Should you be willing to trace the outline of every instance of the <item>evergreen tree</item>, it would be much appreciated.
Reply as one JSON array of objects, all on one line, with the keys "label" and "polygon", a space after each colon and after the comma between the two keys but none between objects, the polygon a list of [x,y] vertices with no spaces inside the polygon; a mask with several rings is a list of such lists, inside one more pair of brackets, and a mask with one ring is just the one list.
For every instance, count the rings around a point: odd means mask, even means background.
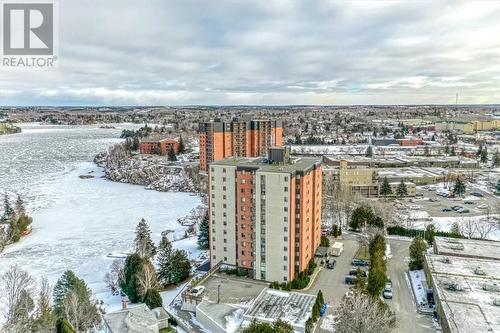
[{"label": "evergreen tree", "polygon": [[435,235],[436,233],[436,229],[434,225],[435,224],[430,224],[426,227],[425,236],[426,240],[429,245],[432,245],[434,242]]},{"label": "evergreen tree", "polygon": [[492,166],[495,167],[499,167],[500,165],[500,155],[497,149],[494,154],[492,160]]},{"label": "evergreen tree", "polygon": [[191,264],[187,255],[186,251],[182,250],[174,250],[171,257],[170,278],[170,282],[176,284],[186,279],[189,275],[191,271]]},{"label": "evergreen tree", "polygon": [[367,158],[368,157],[372,157],[373,155],[373,150],[372,146],[368,146],[368,147],[365,154]]},{"label": "evergreen tree", "polygon": [[406,183],[405,185],[403,178],[398,186],[396,193],[398,197],[403,197],[407,195],[407,190]]},{"label": "evergreen tree", "polygon": [[160,294],[159,293],[156,289],[148,289],[145,296],[144,301],[144,302],[151,310],[163,306],[163,301]]},{"label": "evergreen tree", "polygon": [[170,148],[168,152],[168,160],[171,161],[177,161],[177,158],[175,152],[172,145],[171,147],[170,145]]},{"label": "evergreen tree", "polygon": [[500,178],[497,182],[496,187],[496,191],[495,193],[499,194],[500,192]]},{"label": "evergreen tree", "polygon": [[[56,284],[54,288],[54,310],[59,317],[68,321],[75,330],[80,331],[87,331],[94,328],[100,324],[101,320],[101,310],[95,301],[91,299],[91,292],[83,280],[79,278],[71,271],[67,270],[61,277]],[[67,307],[68,302],[71,306]]]},{"label": "evergreen tree", "polygon": [[198,239],[197,243],[201,250],[202,249],[208,249],[209,247],[209,218],[208,211],[207,211],[200,224],[199,229]]},{"label": "evergreen tree", "polygon": [[385,251],[386,245],[384,236],[378,232],[370,242],[369,246],[370,258],[370,263],[371,263],[369,271],[367,288],[366,289],[368,294],[374,297],[379,297],[381,293],[385,286],[387,275],[386,263],[384,259],[385,255]]},{"label": "evergreen tree", "polygon": [[26,215],[26,211],[24,202],[19,194],[17,197],[15,204],[15,213],[17,218],[19,218]]},{"label": "evergreen tree", "polygon": [[140,146],[140,141],[138,137],[136,136],[134,136],[132,143],[132,150],[137,151],[139,150]]},{"label": "evergreen tree", "polygon": [[35,315],[35,319],[33,325],[33,332],[52,332],[55,326],[56,326],[57,316],[52,309],[50,305],[50,298],[51,294],[50,287],[46,279],[42,279],[41,289],[38,296],[37,305],[37,311]]},{"label": "evergreen tree", "polygon": [[361,292],[364,292],[366,288],[366,280],[365,275],[362,269],[360,268],[359,267],[356,271],[356,279],[354,285],[354,289],[355,289]]},{"label": "evergreen tree", "polygon": [[384,177],[382,183],[380,190],[380,194],[384,196],[387,196],[392,194],[392,189],[388,181],[387,177]]},{"label": "evergreen tree", "polygon": [[156,248],[151,238],[151,232],[149,227],[145,220],[146,219],[142,219],[137,226],[136,231],[136,236],[134,242],[135,248],[135,252],[142,258],[146,258],[148,259],[153,257],[156,253]]},{"label": "evergreen tree", "polygon": [[15,212],[11,205],[8,195],[5,193],[4,192],[3,207],[3,214],[1,219],[0,220],[1,223],[8,223],[15,218]]},{"label": "evergreen tree", "polygon": [[450,156],[456,156],[456,153],[455,146],[453,146],[451,147]]},{"label": "evergreen tree", "polygon": [[158,248],[157,265],[157,276],[160,283],[165,286],[170,283],[170,273],[172,250],[172,246],[170,242],[165,234],[163,234]]},{"label": "evergreen tree", "polygon": [[424,256],[424,254],[427,248],[427,244],[424,239],[423,240],[420,236],[416,236],[413,240],[409,248],[410,255],[409,268],[411,270],[419,270],[423,268]]},{"label": "evergreen tree", "polygon": [[455,182],[455,184],[453,189],[453,193],[457,195],[461,196],[465,193],[466,187],[465,189],[465,185],[463,182],[460,178],[457,178]]},{"label": "evergreen tree", "polygon": [[181,154],[185,153],[185,147],[182,136],[180,136],[179,139],[179,154]]},{"label": "evergreen tree", "polygon": [[476,153],[476,157],[479,158],[480,158],[483,150],[483,148],[482,144],[480,144]]},{"label": "evergreen tree", "polygon": [[317,300],[318,304],[323,305],[325,302],[323,294],[321,290],[319,290],[317,296]]},{"label": "evergreen tree", "polygon": [[450,232],[450,236],[454,238],[461,238],[462,236],[459,224],[456,222],[454,222],[451,227]]},{"label": "evergreen tree", "polygon": [[481,152],[480,157],[481,164],[482,163],[486,163],[488,160],[488,154],[486,146]]},{"label": "evergreen tree", "polygon": [[74,329],[73,329],[71,325],[67,320],[60,318],[58,318],[56,325],[56,333],[76,333]]},{"label": "evergreen tree", "polygon": [[123,278],[120,282],[120,286],[122,290],[128,297],[130,301],[134,303],[139,301],[140,297],[138,291],[139,287],[138,278],[143,269],[143,259],[136,253],[135,253],[128,256],[125,261],[123,273]]}]

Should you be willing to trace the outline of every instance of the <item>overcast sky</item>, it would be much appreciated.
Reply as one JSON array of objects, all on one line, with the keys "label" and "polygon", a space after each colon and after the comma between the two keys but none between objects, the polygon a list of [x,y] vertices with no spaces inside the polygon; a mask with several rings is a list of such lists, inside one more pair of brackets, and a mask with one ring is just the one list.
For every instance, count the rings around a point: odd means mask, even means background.
[{"label": "overcast sky", "polygon": [[414,1],[397,2],[367,1],[263,1],[113,0],[59,0],[60,32],[60,63],[57,71],[19,72],[0,70],[0,105],[158,105],[217,104],[402,104],[455,103],[455,94],[459,93],[459,103],[500,103],[500,2]]}]

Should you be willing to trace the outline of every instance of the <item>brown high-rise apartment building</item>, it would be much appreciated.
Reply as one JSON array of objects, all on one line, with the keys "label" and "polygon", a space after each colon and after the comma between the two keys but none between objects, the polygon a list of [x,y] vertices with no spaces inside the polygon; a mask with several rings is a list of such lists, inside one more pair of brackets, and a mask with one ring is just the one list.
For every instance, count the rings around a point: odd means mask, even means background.
[{"label": "brown high-rise apartment building", "polygon": [[200,123],[199,128],[200,162],[200,169],[206,172],[209,163],[233,156],[238,157],[254,157],[263,156],[267,153],[267,149],[274,146],[279,147],[283,145],[283,135],[282,122],[279,120],[256,120],[244,121],[235,119],[230,122],[215,121],[204,123]]},{"label": "brown high-rise apartment building", "polygon": [[243,158],[233,157],[214,162],[209,165],[209,191],[210,241],[211,263],[215,264],[221,261],[225,264],[235,267],[247,269],[255,279],[270,281],[291,281],[301,272],[305,270],[320,244],[321,228],[322,170],[320,158],[302,158],[290,159],[286,148],[271,148],[268,158]]}]

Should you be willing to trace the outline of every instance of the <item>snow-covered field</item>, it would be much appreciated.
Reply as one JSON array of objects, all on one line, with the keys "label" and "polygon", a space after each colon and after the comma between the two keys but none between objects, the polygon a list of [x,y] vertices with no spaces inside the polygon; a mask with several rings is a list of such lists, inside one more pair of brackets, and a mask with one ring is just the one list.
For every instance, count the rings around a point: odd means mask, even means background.
[{"label": "snow-covered field", "polygon": [[[153,240],[158,243],[162,230],[173,229],[176,240],[184,235],[184,227],[176,223],[178,219],[188,214],[190,210],[200,204],[200,197],[185,193],[166,193],[147,190],[140,186],[110,182],[102,178],[102,170],[90,162],[93,154],[116,142],[116,135],[120,132],[88,127],[71,128],[45,127],[39,129],[35,127],[15,136],[0,139],[0,152],[2,156],[0,163],[0,192],[6,191],[24,194],[29,202],[28,210],[33,219],[33,232],[18,243],[8,246],[0,256],[0,274],[16,263],[36,278],[47,277],[53,285],[66,269],[74,270],[77,275],[84,279],[96,295],[107,303],[119,304],[119,297],[110,297],[103,279],[113,259],[106,256],[111,253],[123,253],[131,249],[136,225],[144,217],[151,228]],[[174,242],[174,247],[186,249],[192,259],[199,255],[195,237]],[[163,293],[167,301],[177,294],[174,290]],[[31,155],[28,143],[36,150],[36,144],[44,145]],[[94,175],[92,179],[81,179],[77,176],[85,174]]]}]

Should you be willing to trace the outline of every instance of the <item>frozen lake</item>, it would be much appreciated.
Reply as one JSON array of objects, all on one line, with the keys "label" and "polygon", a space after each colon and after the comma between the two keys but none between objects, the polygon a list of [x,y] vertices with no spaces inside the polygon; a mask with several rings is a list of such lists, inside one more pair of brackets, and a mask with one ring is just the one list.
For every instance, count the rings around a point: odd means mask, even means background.
[{"label": "frozen lake", "polygon": [[[128,251],[131,247],[137,222],[144,217],[152,229],[154,241],[159,241],[161,230],[174,229],[180,234],[184,230],[175,222],[200,203],[200,198],[186,193],[163,193],[146,190],[140,186],[116,183],[100,178],[103,172],[90,161],[96,153],[117,142],[120,130],[100,129],[96,127],[62,127],[23,125],[24,133],[0,138],[0,192],[21,193],[30,203],[28,209],[34,220],[32,234],[22,239],[19,243],[9,246],[0,256],[0,274],[14,264],[18,264],[37,278],[44,276],[53,284],[66,269],[71,269],[84,279],[97,295],[106,298],[106,290],[103,279],[113,259],[107,257],[107,253]],[[176,245],[195,253],[195,239],[180,241]],[[77,176],[91,173],[95,178],[81,179]]]}]

